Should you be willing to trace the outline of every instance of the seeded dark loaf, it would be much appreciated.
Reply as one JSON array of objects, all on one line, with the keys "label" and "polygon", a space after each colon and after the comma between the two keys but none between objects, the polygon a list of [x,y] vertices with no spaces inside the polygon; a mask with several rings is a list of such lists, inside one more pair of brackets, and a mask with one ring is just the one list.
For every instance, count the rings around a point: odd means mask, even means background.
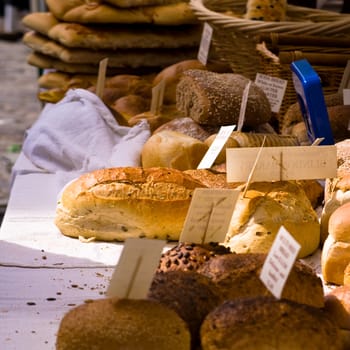
[{"label": "seeded dark loaf", "polygon": [[[227,73],[219,73],[202,70],[193,69],[184,71],[176,89],[176,106],[186,117],[190,117],[200,124],[213,126],[224,125],[237,124],[240,112],[243,92],[249,80],[245,77],[239,74]],[[268,122],[271,117],[271,109],[270,104],[264,92],[255,83],[251,82],[246,109],[244,125],[253,127]]]},{"label": "seeded dark loaf", "polygon": [[335,323],[330,320],[323,310],[308,305],[304,305],[288,300],[279,300],[273,297],[263,297],[258,297],[229,300],[224,303],[207,315],[200,329],[202,350],[254,350],[259,349],[292,350],[340,350],[345,349],[341,332]]},{"label": "seeded dark loaf", "polygon": [[199,244],[188,242],[180,242],[175,246],[162,254],[159,265],[158,270],[163,272],[175,270],[196,271],[201,265],[207,261],[212,257],[217,255],[226,254],[230,253],[230,249],[219,244],[214,242]]},{"label": "seeded dark loaf", "polygon": [[212,310],[223,302],[221,291],[216,286],[210,279],[193,271],[173,270],[175,271],[157,272],[154,277],[147,297],[152,300],[157,301],[175,311],[187,324],[190,330],[192,341],[192,349],[197,349],[199,341],[199,332],[200,326],[206,315]]},{"label": "seeded dark loaf", "polygon": [[[224,294],[225,299],[234,299],[242,297],[271,296],[271,294],[260,279],[260,274],[266,258],[266,254],[250,253],[237,254],[233,253],[214,256],[204,263],[198,268],[197,272],[210,278]],[[297,260],[293,266],[287,280],[282,294],[282,298],[290,300],[320,308],[324,307],[324,295],[322,281],[310,267],[299,260]]]},{"label": "seeded dark loaf", "polygon": [[105,350],[125,349],[132,350],[167,350],[172,348],[180,350],[190,350],[190,334],[186,323],[171,309],[155,301],[109,298],[103,298],[90,301],[73,308],[65,314],[61,321],[57,335],[56,350],[82,350],[86,349]]}]

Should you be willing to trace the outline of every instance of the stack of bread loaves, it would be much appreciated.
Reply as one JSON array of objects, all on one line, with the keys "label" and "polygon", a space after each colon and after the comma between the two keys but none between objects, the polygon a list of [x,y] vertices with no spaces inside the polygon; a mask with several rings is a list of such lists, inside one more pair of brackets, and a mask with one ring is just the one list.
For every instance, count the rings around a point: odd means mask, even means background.
[{"label": "stack of bread loaves", "polygon": [[[53,69],[63,74],[54,76],[57,79],[68,79],[76,74],[85,75],[84,80],[91,81],[98,71],[100,61],[108,57],[107,75],[157,72],[162,68],[185,59],[192,59],[196,57],[202,29],[187,3],[180,0],[113,0],[101,2],[88,2],[83,0],[73,1],[65,0],[61,1],[47,0],[48,12],[31,13],[24,17],[23,23],[29,30],[23,37],[23,42],[33,50],[28,58],[28,63],[41,69]],[[45,79],[41,77],[40,83],[45,85]]]}]

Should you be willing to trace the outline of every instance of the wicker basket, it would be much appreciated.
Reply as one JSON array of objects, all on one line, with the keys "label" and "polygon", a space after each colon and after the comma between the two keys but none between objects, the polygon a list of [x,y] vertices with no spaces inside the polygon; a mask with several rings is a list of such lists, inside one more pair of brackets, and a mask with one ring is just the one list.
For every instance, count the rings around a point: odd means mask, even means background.
[{"label": "wicker basket", "polygon": [[[348,59],[350,59],[350,15],[317,9],[288,5],[286,21],[280,22],[269,22],[244,19],[243,15],[246,11],[246,1],[236,0],[190,0],[190,5],[198,19],[211,25],[214,29],[212,41],[213,52],[216,58],[230,64],[233,71],[244,75],[253,80],[258,72],[288,80],[285,97],[279,114],[283,115],[286,110],[292,103],[297,102],[290,70],[290,61],[302,58],[308,58],[307,54],[314,53],[322,61],[322,57],[326,57],[326,64],[309,61],[320,76],[325,93],[332,93],[337,91]],[[279,40],[279,37],[290,38],[294,40]],[[329,60],[327,55],[333,55],[335,60]],[[284,55],[284,61],[279,57],[280,53]]]}]

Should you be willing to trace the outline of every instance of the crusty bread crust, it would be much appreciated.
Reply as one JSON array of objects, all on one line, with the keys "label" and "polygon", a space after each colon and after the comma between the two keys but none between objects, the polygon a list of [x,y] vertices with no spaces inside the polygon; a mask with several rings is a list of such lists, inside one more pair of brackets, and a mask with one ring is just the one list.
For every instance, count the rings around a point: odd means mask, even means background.
[{"label": "crusty bread crust", "polygon": [[198,187],[205,187],[202,183],[176,169],[160,168],[123,167],[119,168],[102,169],[85,174],[68,185],[63,191],[57,207],[55,223],[64,235],[75,237],[81,236],[87,238],[93,237],[98,240],[113,241],[113,240],[122,241],[129,237],[139,237],[156,238],[170,240],[177,240],[181,232],[194,189]]}]

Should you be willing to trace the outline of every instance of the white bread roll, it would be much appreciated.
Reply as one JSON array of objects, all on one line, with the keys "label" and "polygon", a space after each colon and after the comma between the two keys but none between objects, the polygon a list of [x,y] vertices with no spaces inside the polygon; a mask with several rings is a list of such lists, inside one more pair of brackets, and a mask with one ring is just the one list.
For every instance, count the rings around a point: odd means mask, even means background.
[{"label": "white bread roll", "polygon": [[270,249],[279,229],[283,225],[290,234],[298,241],[301,246],[298,257],[303,258],[315,252],[319,246],[320,238],[320,227],[317,215],[301,185],[296,182],[288,181],[279,181],[277,182],[261,182],[251,183],[244,197],[243,196],[243,186],[241,195],[236,204],[231,221],[225,244],[234,252],[239,253],[267,253]]},{"label": "white bread roll", "polygon": [[324,282],[338,285],[342,285],[344,280],[344,271],[350,260],[350,243],[345,242],[337,241],[330,235],[329,235],[324,243],[322,250],[321,261],[322,274]]},{"label": "white bread roll", "polygon": [[342,205],[335,210],[330,217],[329,222],[329,234],[323,246],[321,260],[322,272],[325,282],[341,285],[344,283],[345,270],[350,261],[350,202]]},{"label": "white bread roll", "polygon": [[337,149],[337,162],[338,164],[337,177],[326,180],[325,184],[324,205],[321,216],[321,242],[324,242],[328,235],[328,227],[329,219],[333,212],[340,206],[350,201],[350,139],[347,139],[335,144]]},{"label": "white bread roll", "polygon": [[143,168],[156,167],[166,167],[181,170],[195,169],[202,159],[208,149],[207,145],[199,140],[178,132],[169,130],[163,130],[151,136],[144,145],[141,154],[141,160]]},{"label": "white bread roll", "polygon": [[81,176],[70,184],[63,190],[57,206],[55,222],[62,234],[73,237],[93,238],[106,241],[122,241],[130,237],[167,239],[172,240],[178,240],[186,217],[194,189],[198,187],[205,187],[202,183],[176,169],[160,168],[154,168],[144,169],[136,167],[101,169]]},{"label": "white bread roll", "polygon": [[91,301],[73,308],[65,315],[61,321],[57,335],[56,350],[75,350],[79,349],[112,350],[118,349],[139,350],[166,350],[171,349],[190,350],[190,334],[186,324],[175,311],[157,302],[146,300],[139,300],[108,298]]}]

